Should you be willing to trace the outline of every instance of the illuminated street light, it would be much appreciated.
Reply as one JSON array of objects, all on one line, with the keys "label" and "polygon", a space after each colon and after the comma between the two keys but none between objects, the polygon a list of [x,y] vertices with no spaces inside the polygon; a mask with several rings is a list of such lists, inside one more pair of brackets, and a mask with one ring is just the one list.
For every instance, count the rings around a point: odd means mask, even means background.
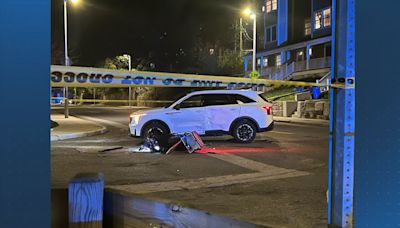
[{"label": "illuminated street light", "polygon": [[[64,0],[64,46],[65,62],[65,66],[69,66],[70,64],[70,60],[68,56],[68,42],[67,16],[67,4],[68,0]],[[64,90],[64,110],[65,118],[67,118],[69,117],[68,104],[68,87],[65,87]],[[76,5],[77,3],[78,5],[79,0],[70,0],[72,4]]]},{"label": "illuminated street light", "polygon": [[244,15],[249,16],[252,20],[253,18],[253,51],[252,66],[252,70],[255,71],[256,69],[256,42],[257,38],[256,33],[256,13],[249,8],[246,8],[243,12]]},{"label": "illuminated street light", "polygon": [[243,12],[244,15],[248,16],[252,14],[252,12],[250,8],[246,8]]}]

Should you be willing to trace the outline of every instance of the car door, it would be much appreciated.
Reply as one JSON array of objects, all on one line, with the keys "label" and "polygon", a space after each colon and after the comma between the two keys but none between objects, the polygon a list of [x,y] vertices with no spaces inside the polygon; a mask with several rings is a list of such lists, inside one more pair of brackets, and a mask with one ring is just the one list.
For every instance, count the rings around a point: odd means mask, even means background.
[{"label": "car door", "polygon": [[240,107],[234,98],[232,99],[233,94],[203,94],[204,101],[203,106],[207,107],[206,108],[206,131],[218,131],[220,130],[225,131],[229,131],[231,124],[235,119],[239,117],[240,111]]},{"label": "car door", "polygon": [[174,133],[182,133],[195,131],[199,134],[205,134],[205,113],[206,115],[205,109],[203,106],[203,99],[202,95],[194,95],[189,97],[178,104],[170,111],[166,113],[169,117],[174,126]]}]

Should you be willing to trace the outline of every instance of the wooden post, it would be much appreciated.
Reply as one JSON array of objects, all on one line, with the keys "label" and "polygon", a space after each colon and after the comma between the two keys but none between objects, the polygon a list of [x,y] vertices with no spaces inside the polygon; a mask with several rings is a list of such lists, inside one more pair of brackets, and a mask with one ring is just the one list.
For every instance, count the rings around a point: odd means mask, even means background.
[{"label": "wooden post", "polygon": [[99,173],[83,173],[77,175],[70,181],[68,191],[69,221],[69,227],[91,227],[100,228],[102,227],[103,213],[103,203],[104,183],[104,179],[103,174]]}]

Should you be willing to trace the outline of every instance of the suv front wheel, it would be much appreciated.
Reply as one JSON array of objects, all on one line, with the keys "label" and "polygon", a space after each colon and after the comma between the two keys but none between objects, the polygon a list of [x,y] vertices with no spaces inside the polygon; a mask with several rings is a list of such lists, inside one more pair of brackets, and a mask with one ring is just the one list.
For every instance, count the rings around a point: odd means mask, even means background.
[{"label": "suv front wheel", "polygon": [[236,142],[243,143],[250,143],[255,139],[256,135],[256,128],[254,124],[250,121],[246,119],[244,119],[239,121],[234,125],[234,126],[232,130],[232,135],[234,138]]}]

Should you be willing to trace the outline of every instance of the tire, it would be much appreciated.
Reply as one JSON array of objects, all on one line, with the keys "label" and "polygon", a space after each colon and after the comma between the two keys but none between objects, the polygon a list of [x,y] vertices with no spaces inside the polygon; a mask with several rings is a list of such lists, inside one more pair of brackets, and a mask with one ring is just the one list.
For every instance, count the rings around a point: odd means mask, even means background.
[{"label": "tire", "polygon": [[163,135],[166,134],[170,134],[170,131],[168,127],[164,124],[160,122],[154,121],[147,124],[146,124],[142,130],[142,132],[141,137],[144,138],[148,137],[148,136],[151,132],[152,131],[157,131]]},{"label": "tire", "polygon": [[235,141],[239,143],[251,143],[255,138],[257,129],[255,125],[252,121],[245,119],[241,120],[239,120],[234,126],[232,130],[232,137],[233,135]]}]

